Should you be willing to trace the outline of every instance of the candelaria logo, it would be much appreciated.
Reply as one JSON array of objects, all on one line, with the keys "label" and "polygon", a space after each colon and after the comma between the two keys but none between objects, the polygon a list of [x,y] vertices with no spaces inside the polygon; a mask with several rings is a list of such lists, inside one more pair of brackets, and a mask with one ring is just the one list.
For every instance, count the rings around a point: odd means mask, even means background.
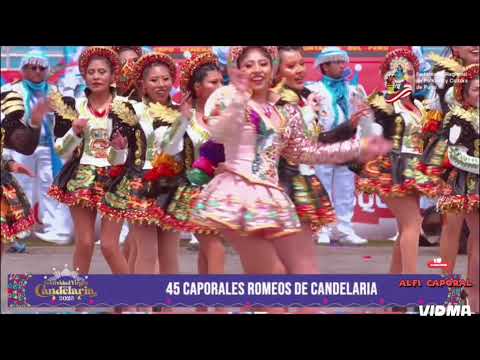
[{"label": "candelaria logo", "polygon": [[50,298],[52,303],[52,304],[61,303],[75,302],[93,298],[97,296],[97,292],[88,286],[88,276],[83,277],[79,276],[78,272],[69,269],[67,264],[62,271],[57,270],[53,267],[53,276],[47,278],[40,284],[35,287],[35,295],[42,298]]}]

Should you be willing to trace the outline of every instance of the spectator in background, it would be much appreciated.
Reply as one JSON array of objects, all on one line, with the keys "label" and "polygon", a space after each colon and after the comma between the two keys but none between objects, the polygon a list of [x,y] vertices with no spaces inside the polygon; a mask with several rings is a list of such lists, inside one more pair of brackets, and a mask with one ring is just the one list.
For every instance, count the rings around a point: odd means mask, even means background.
[{"label": "spectator in background", "polygon": [[64,59],[66,66],[64,74],[57,84],[60,91],[64,96],[79,97],[85,96],[84,92],[85,90],[85,82],[79,71],[77,63],[80,53],[83,48],[82,46],[64,46]]},{"label": "spectator in background", "polygon": [[47,192],[53,181],[54,177],[64,165],[54,150],[54,118],[48,107],[46,100],[48,93],[52,90],[52,86],[47,83],[49,64],[47,56],[39,49],[33,49],[22,58],[21,67],[23,80],[14,83],[5,85],[2,92],[6,86],[17,92],[22,96],[25,108],[25,122],[30,125],[33,118],[39,116],[43,118],[39,143],[33,155],[25,155],[15,152],[11,153],[13,160],[24,165],[32,170],[34,177],[19,174],[15,175],[32,205],[38,202],[38,221],[42,226],[40,230],[34,233],[39,239],[57,244],[67,244],[72,241],[71,234],[73,233],[70,215],[66,207],[48,196]]},{"label": "spectator in background", "polygon": [[[315,66],[319,68],[323,75],[322,80],[307,87],[322,100],[319,113],[319,121],[323,131],[329,131],[349,120],[351,115],[356,112],[356,106],[367,97],[362,85],[350,85],[346,79],[350,74],[347,69],[349,58],[346,52],[337,47],[326,47],[316,59]],[[333,204],[337,218],[336,228],[319,231],[317,241],[319,243],[330,243],[330,237],[343,243],[359,245],[368,242],[354,233],[352,225],[355,201],[355,175],[345,166],[323,164],[316,167],[316,174],[326,189]]]},{"label": "spectator in background", "polygon": [[216,55],[219,63],[221,72],[223,76],[223,84],[228,86],[229,82],[229,78],[227,68],[228,70],[228,56],[230,47],[226,46],[213,46],[212,48],[212,52]]}]

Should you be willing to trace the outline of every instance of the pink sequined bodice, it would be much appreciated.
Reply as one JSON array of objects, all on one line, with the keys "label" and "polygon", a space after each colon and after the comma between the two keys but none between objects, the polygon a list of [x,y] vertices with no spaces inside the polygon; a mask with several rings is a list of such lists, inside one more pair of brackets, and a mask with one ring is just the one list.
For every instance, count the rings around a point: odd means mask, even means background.
[{"label": "pink sequined bodice", "polygon": [[[226,161],[218,167],[217,172],[230,171],[243,176],[254,182],[265,183],[278,187],[278,163],[281,156],[294,163],[300,163],[313,165],[322,163],[339,164],[355,160],[359,153],[359,140],[351,140],[334,144],[321,144],[306,138],[304,134],[302,115],[298,107],[292,105],[282,107],[283,127],[276,129],[273,123],[248,106],[241,112],[239,106],[227,116],[223,118],[214,111],[210,112],[208,128],[213,140],[224,144]],[[225,98],[220,92],[217,100],[214,93],[212,102],[217,101],[218,112],[225,111],[232,102],[225,102]],[[280,111],[276,114],[280,117]]]}]

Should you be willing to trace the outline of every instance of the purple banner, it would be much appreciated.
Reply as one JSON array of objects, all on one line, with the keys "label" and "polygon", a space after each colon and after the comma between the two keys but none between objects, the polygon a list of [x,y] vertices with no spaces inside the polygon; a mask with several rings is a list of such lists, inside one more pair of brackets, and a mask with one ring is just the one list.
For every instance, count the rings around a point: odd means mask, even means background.
[{"label": "purple banner", "polygon": [[244,275],[175,275],[171,276],[153,275],[88,275],[82,276],[70,271],[65,271],[50,275],[30,275],[8,274],[8,306],[58,307],[63,306],[86,306],[99,307],[125,305],[136,306],[162,306],[173,307],[218,306],[241,307],[245,306],[312,307],[350,307],[361,306],[365,307],[404,306],[436,304],[458,303],[461,288],[467,284],[457,276],[448,278],[441,275],[294,275],[287,276],[267,275],[250,276]]}]

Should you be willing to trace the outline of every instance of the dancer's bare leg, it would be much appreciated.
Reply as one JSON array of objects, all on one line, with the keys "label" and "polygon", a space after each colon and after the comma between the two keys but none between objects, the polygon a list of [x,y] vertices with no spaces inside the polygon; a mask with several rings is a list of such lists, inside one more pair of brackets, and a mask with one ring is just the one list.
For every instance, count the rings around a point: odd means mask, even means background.
[{"label": "dancer's bare leg", "polygon": [[171,231],[165,231],[158,229],[158,254],[160,273],[163,274],[178,274],[179,270],[179,262],[178,257],[179,249],[180,233]]},{"label": "dancer's bare leg", "polygon": [[[277,274],[279,275],[286,274],[286,268],[280,259],[273,244],[273,241],[266,239],[260,235],[242,236],[237,232],[228,230],[223,232],[224,238],[230,242],[239,255],[245,274],[253,275],[256,274]],[[270,313],[284,313],[286,309],[282,308],[280,309],[271,307],[272,308],[256,308],[253,310],[263,311]]]},{"label": "dancer's bare leg", "polygon": [[288,274],[319,274],[319,269],[316,254],[315,245],[313,239],[313,233],[309,224],[302,224],[302,231],[294,234],[274,239],[273,244],[277,254],[284,265]]},{"label": "dancer's bare leg", "polygon": [[468,249],[468,265],[467,278],[473,283],[473,287],[467,289],[468,292],[471,309],[474,313],[479,313],[479,270],[480,266],[479,259],[479,213],[477,210],[476,212],[466,215],[466,220],[469,228]]},{"label": "dancer's bare leg", "polygon": [[[218,235],[213,235],[197,234],[195,235],[199,242],[198,265],[198,273],[203,275],[212,274],[224,274],[225,260],[225,249],[221,239],[220,239]],[[196,312],[208,312],[208,307],[197,307]],[[224,308],[216,308],[215,311],[220,313],[224,312]]]},{"label": "dancer's bare leg", "polygon": [[[145,225],[133,224],[131,227],[131,231],[132,239],[137,243],[132,245],[131,251],[135,250],[136,255],[135,259],[134,270],[134,274],[142,274],[151,275],[155,273],[158,254],[158,250],[157,227],[152,225]],[[140,306],[136,308],[139,312],[148,313],[152,313],[152,307]]]},{"label": "dancer's bare leg", "polygon": [[[410,196],[396,197],[385,197],[384,201],[395,216],[399,224],[400,229],[399,242],[398,247],[399,245],[401,256],[402,274],[415,274],[417,265],[419,243],[419,239],[422,221],[419,204],[418,196]],[[399,250],[394,248],[393,255]],[[398,261],[392,257],[392,261]],[[393,263],[390,269],[394,268]]]},{"label": "dancer's bare leg", "polygon": [[440,254],[443,263],[447,263],[447,267],[442,269],[443,274],[452,274],[454,270],[459,247],[460,237],[465,216],[463,214],[447,213],[442,216],[442,226],[440,242]]},{"label": "dancer's bare leg", "polygon": [[119,238],[123,222],[124,221],[118,222],[104,217],[102,218],[101,233],[101,250],[113,274],[129,274],[129,269],[127,261],[122,253],[119,242]]},{"label": "dancer's bare leg", "polygon": [[133,236],[136,242],[136,247],[137,251],[134,274],[155,274],[157,258],[158,256],[158,248],[157,227],[152,225],[139,225],[135,224],[132,227]]},{"label": "dancer's bare leg", "polygon": [[198,270],[199,274],[224,274],[225,256],[225,249],[221,239],[216,235],[211,235],[197,234],[196,236],[200,244],[199,249],[199,255]]},{"label": "dancer's bare leg", "polygon": [[90,267],[94,249],[95,237],[95,228],[96,210],[79,206],[71,206],[70,210],[74,224],[75,242],[73,260],[73,267],[78,270],[80,274],[88,274]]},{"label": "dancer's bare leg", "polygon": [[[171,231],[162,231],[159,227],[157,232],[158,246],[158,254],[159,270],[160,274],[178,274],[179,270],[179,262],[178,255],[179,251],[180,233]],[[175,309],[171,308],[166,308],[161,311],[164,312],[171,312]]]}]

